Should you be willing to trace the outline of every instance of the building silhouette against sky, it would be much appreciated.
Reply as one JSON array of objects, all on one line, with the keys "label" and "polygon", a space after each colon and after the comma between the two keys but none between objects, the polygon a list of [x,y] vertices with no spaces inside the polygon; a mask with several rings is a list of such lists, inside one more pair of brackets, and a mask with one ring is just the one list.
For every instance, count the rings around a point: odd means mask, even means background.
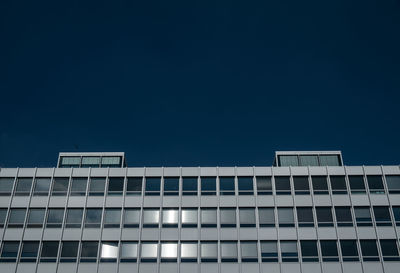
[{"label": "building silhouette against sky", "polygon": [[400,166],[344,166],[341,152],[337,151],[303,152],[276,152],[272,167],[126,167],[125,153],[60,153],[56,168],[0,168],[0,272],[41,273],[60,272],[64,273],[85,272],[114,273],[118,272],[181,273],[262,273],[395,273],[400,272],[399,242],[400,222]]}]

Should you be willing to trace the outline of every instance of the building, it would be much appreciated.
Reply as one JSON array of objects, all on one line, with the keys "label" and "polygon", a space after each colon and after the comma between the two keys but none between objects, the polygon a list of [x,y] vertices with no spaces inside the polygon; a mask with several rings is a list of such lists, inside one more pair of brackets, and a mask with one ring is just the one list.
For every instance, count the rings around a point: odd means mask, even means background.
[{"label": "building", "polygon": [[0,168],[0,273],[42,273],[87,273],[145,272],[154,273],[240,273],[400,273],[399,241],[400,223],[400,166],[344,166],[341,152],[276,152],[273,167],[164,167],[137,168],[126,167],[125,153],[60,153],[57,168]]}]

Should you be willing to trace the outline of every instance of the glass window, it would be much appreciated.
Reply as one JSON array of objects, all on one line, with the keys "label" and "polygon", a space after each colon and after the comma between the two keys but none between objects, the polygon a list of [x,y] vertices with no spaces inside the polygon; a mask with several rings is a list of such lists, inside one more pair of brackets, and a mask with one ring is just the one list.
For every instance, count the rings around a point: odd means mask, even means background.
[{"label": "glass window", "polygon": [[198,210],[196,209],[182,209],[181,214],[182,212],[182,227],[197,227],[198,217]]},{"label": "glass window", "polygon": [[352,218],[351,211],[350,207],[335,207],[335,213],[338,227],[339,226],[353,226],[353,222]]},{"label": "glass window", "polygon": [[201,262],[217,262],[218,256],[218,249],[217,242],[201,242]]},{"label": "glass window", "polygon": [[15,195],[20,196],[26,196],[30,195],[31,188],[32,186],[33,178],[19,178],[18,177],[15,191]]},{"label": "glass window", "polygon": [[8,222],[8,227],[23,227],[25,221],[26,213],[26,209],[16,209],[12,208],[14,209],[10,209],[10,214]]},{"label": "glass window", "polygon": [[341,166],[340,160],[338,155],[321,155],[319,156],[320,166]]},{"label": "glass window", "polygon": [[157,261],[158,245],[156,242],[142,242],[141,245],[141,261],[148,262],[155,262]]},{"label": "glass window", "polygon": [[96,241],[83,241],[81,245],[80,261],[83,262],[97,262],[98,250],[99,243]]},{"label": "glass window", "polygon": [[299,156],[300,162],[300,166],[319,166],[318,157],[317,155],[301,155]]},{"label": "glass window", "polygon": [[179,177],[165,177],[164,180],[164,195],[178,195],[179,193]]},{"label": "glass window", "polygon": [[399,256],[398,247],[395,239],[383,239],[379,241],[381,242],[380,243],[383,259],[385,261],[398,261],[400,260]]},{"label": "glass window", "polygon": [[20,260],[20,262],[36,262],[38,254],[39,246],[39,242],[35,241],[24,241],[22,245],[22,250]]},{"label": "glass window", "polygon": [[353,194],[363,194],[366,192],[365,188],[364,179],[362,175],[351,175],[349,176],[348,176],[351,192]]},{"label": "glass window", "polygon": [[138,253],[138,246],[137,242],[121,242],[121,262],[135,262],[137,261]]},{"label": "glass window", "polygon": [[60,262],[76,262],[78,254],[79,242],[77,241],[64,241],[66,242],[62,242],[61,255]]},{"label": "glass window", "polygon": [[178,225],[178,209],[163,209],[162,214],[162,226],[165,227],[177,227]]},{"label": "glass window", "polygon": [[328,191],[327,177],[325,176],[312,176],[312,178],[313,190],[314,194],[326,194],[330,193]]},{"label": "glass window", "polygon": [[91,178],[89,182],[89,195],[98,196],[103,196],[104,194],[105,188],[106,178],[102,177],[94,177],[96,178]]},{"label": "glass window", "polygon": [[140,209],[136,209],[126,208],[124,211],[124,227],[139,227],[140,219]]},{"label": "glass window", "polygon": [[281,195],[289,195],[291,194],[290,179],[289,177],[283,176],[276,176],[275,179],[275,184],[276,194]]},{"label": "glass window", "polygon": [[389,193],[394,194],[399,194],[400,192],[400,175],[387,175],[385,176],[387,185],[389,192]]},{"label": "glass window", "polygon": [[104,227],[107,228],[118,228],[120,227],[121,217],[121,209],[111,208],[106,208],[104,212]]},{"label": "glass window", "polygon": [[201,194],[204,195],[216,195],[216,177],[201,177]]},{"label": "glass window", "polygon": [[42,227],[43,225],[46,209],[30,209],[29,212],[27,227]]},{"label": "glass window", "polygon": [[275,217],[274,208],[260,208],[258,209],[259,219],[259,223],[260,227],[275,227]]},{"label": "glass window", "polygon": [[159,209],[144,209],[143,212],[143,227],[157,227],[159,226],[160,218],[160,213]]},{"label": "glass window", "polygon": [[11,194],[13,187],[14,182],[14,178],[4,177],[0,177],[0,195],[6,196]]},{"label": "glass window", "polygon": [[253,208],[240,208],[239,211],[239,215],[240,227],[254,227],[256,226],[255,209]]},{"label": "glass window", "polygon": [[347,188],[345,178],[345,176],[330,176],[330,183],[332,191],[332,194],[347,194]]},{"label": "glass window", "polygon": [[385,206],[374,206],[373,208],[376,224],[378,226],[391,226],[392,224],[389,209],[389,207]]},{"label": "glass window", "polygon": [[261,249],[261,254],[262,262],[278,262],[278,257],[277,242],[275,241],[261,241],[261,245],[260,243]]},{"label": "glass window", "polygon": [[63,196],[67,195],[69,183],[69,178],[65,177],[56,177],[53,180],[52,196]]},{"label": "glass window", "polygon": [[343,261],[358,261],[359,259],[359,257],[356,240],[340,240],[340,244],[343,258]]},{"label": "glass window", "polygon": [[119,248],[118,247],[118,242],[102,242],[101,245],[101,257],[100,261],[103,262],[115,262],[117,261]]},{"label": "glass window", "polygon": [[183,177],[182,186],[182,191],[183,195],[197,195],[198,180],[197,177]]},{"label": "glass window", "polygon": [[42,247],[40,257],[40,262],[56,262],[58,256],[59,242],[57,241],[45,241],[42,243]]},{"label": "glass window", "polygon": [[124,177],[109,177],[108,190],[108,195],[122,195],[124,187]]},{"label": "glass window", "polygon": [[12,241],[6,241],[8,242],[3,242],[1,252],[1,261],[4,262],[16,262],[16,259],[18,255],[19,248],[20,242]]},{"label": "glass window", "polygon": [[235,186],[234,177],[221,177],[219,178],[220,184],[220,195],[234,195],[235,193]]},{"label": "glass window", "polygon": [[241,243],[240,241],[241,257],[241,261],[244,262],[258,262],[258,255],[257,242],[255,241],[242,241]]},{"label": "glass window", "polygon": [[160,195],[160,190],[161,178],[159,177],[148,177],[146,178],[145,191],[145,195]]},{"label": "glass window", "polygon": [[221,262],[237,262],[238,258],[238,254],[237,243],[235,242],[221,242],[220,246],[221,252]]},{"label": "glass window", "polygon": [[66,228],[80,228],[82,223],[83,213],[83,209],[69,208],[67,211],[66,224]]},{"label": "glass window", "polygon": [[208,209],[210,208],[204,209],[202,207],[201,212],[201,227],[216,227],[217,225],[217,210],[215,209]]},{"label": "glass window", "polygon": [[355,207],[354,210],[357,226],[372,226],[372,221],[369,207]]},{"label": "glass window", "polygon": [[297,207],[297,213],[298,223],[299,227],[313,227],[314,225],[314,221],[313,212],[311,207]]},{"label": "glass window", "polygon": [[291,208],[278,208],[278,217],[279,227],[294,227],[294,220],[293,209]]},{"label": "glass window", "polygon": [[385,192],[382,179],[382,176],[378,175],[368,175],[367,177],[368,185],[370,193],[379,194],[384,194]]},{"label": "glass window", "polygon": [[48,209],[47,221],[46,226],[48,228],[61,228],[62,226],[64,215],[64,209]]},{"label": "glass window", "polygon": [[4,227],[7,215],[7,209],[5,209],[1,208],[0,211],[0,228]]},{"label": "glass window", "polygon": [[102,214],[102,209],[100,209],[88,208],[87,210],[86,208],[85,227],[86,228],[97,228],[101,226]]},{"label": "glass window", "polygon": [[101,160],[101,167],[104,168],[108,167],[112,168],[116,168],[121,167],[121,157],[117,156],[108,156],[106,157],[102,157]]},{"label": "glass window", "polygon": [[80,166],[81,161],[81,157],[61,157],[60,168],[79,168]]},{"label": "glass window", "polygon": [[294,176],[293,179],[294,184],[295,194],[310,194],[309,184],[308,177],[306,176]]},{"label": "glass window", "polygon": [[238,187],[239,195],[254,195],[253,184],[253,177],[238,177]]},{"label": "glass window", "polygon": [[48,196],[51,183],[51,179],[49,178],[37,178],[35,179],[34,194],[36,196]]},{"label": "glass window", "polygon": [[396,226],[400,226],[400,207],[398,206],[394,206],[396,207],[392,207],[394,217],[396,224]]},{"label": "glass window", "polygon": [[316,207],[316,212],[318,224],[319,227],[322,227],[333,226],[333,220],[331,207]]},{"label": "glass window", "polygon": [[168,242],[164,242],[162,243],[161,244],[161,262],[176,262],[177,260],[177,253],[178,247],[177,243]]},{"label": "glass window", "polygon": [[282,258],[282,262],[297,262],[298,260],[298,255],[297,242],[295,241],[280,241],[281,254]]},{"label": "glass window", "polygon": [[361,252],[362,252],[363,260],[364,261],[379,261],[379,256],[377,247],[376,242],[375,240],[360,240]]},{"label": "glass window", "polygon": [[87,181],[89,179],[82,177],[74,177],[73,179],[72,177],[71,187],[71,191],[70,195],[73,196],[82,196],[86,195]]},{"label": "glass window", "polygon": [[318,254],[317,241],[313,240],[301,240],[300,242],[302,257],[302,261],[305,262],[317,262],[319,261]]},{"label": "glass window", "polygon": [[142,193],[142,182],[143,178],[141,177],[128,177],[127,180],[127,190],[126,188],[127,193],[125,194],[130,195],[141,195]]},{"label": "glass window", "polygon": [[220,223],[221,227],[236,227],[236,209],[234,208],[221,208],[220,211]]},{"label": "glass window", "polygon": [[86,157],[86,156],[82,158],[82,168],[88,168],[90,167],[95,168],[99,168],[100,166],[100,157]]},{"label": "glass window", "polygon": [[270,176],[257,176],[256,179],[257,187],[257,191],[258,195],[271,195],[272,193],[272,181]]},{"label": "glass window", "polygon": [[279,165],[280,166],[299,166],[298,157],[297,155],[280,155],[279,157],[278,155]]},{"label": "glass window", "polygon": [[198,247],[197,242],[182,242],[181,245],[181,262],[197,262],[198,252]]},{"label": "glass window", "polygon": [[337,242],[334,240],[321,240],[320,242],[322,258],[323,261],[337,261],[339,260],[338,255]]}]

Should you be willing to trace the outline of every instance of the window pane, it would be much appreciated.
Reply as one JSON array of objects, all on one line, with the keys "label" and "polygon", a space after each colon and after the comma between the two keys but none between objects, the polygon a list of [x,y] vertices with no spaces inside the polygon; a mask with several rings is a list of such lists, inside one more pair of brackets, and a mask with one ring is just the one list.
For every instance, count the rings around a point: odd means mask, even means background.
[{"label": "window pane", "polygon": [[86,194],[87,182],[87,178],[79,177],[74,177],[76,178],[72,178],[71,187],[71,195],[76,196],[81,196]]},{"label": "window pane", "polygon": [[110,157],[112,156],[108,156],[106,157],[102,157],[101,160],[101,167],[105,168],[106,167],[121,167],[121,157],[116,156]]},{"label": "window pane", "polygon": [[215,242],[201,242],[201,256],[202,262],[211,262],[209,261],[216,262],[217,260],[218,255],[217,250],[217,243]]},{"label": "window pane", "polygon": [[340,240],[341,249],[343,258],[343,261],[358,261],[358,254],[357,245],[355,240]]},{"label": "window pane", "polygon": [[158,245],[157,243],[153,243],[143,242],[141,245],[141,259],[144,260],[154,261],[157,259]]},{"label": "window pane", "polygon": [[104,227],[111,227],[116,228],[120,227],[121,215],[121,209],[105,209]]},{"label": "window pane", "polygon": [[182,227],[197,227],[198,216],[198,212],[197,209],[182,209]]},{"label": "window pane", "polygon": [[400,207],[396,206],[397,207],[392,207],[393,213],[396,223],[397,227],[398,226],[400,225]]},{"label": "window pane", "polygon": [[23,262],[35,262],[38,255],[39,246],[39,242],[25,241],[24,240],[22,248],[21,257],[20,261]]},{"label": "window pane", "polygon": [[221,208],[220,211],[220,221],[221,227],[236,227],[236,209],[232,208]]},{"label": "window pane", "polygon": [[108,194],[115,195],[121,195],[123,191],[124,185],[124,178],[122,177],[110,177],[109,179],[108,190]]},{"label": "window pane", "polygon": [[79,242],[75,241],[75,242],[72,241],[62,242],[61,258],[76,258],[78,253]]},{"label": "window pane", "polygon": [[234,177],[220,177],[220,195],[234,195],[235,192]]},{"label": "window pane", "polygon": [[106,178],[91,178],[90,182],[89,183],[89,195],[104,195]]},{"label": "window pane", "polygon": [[135,262],[138,256],[138,244],[135,242],[122,242],[121,245],[121,260],[124,261],[130,261]]},{"label": "window pane", "polygon": [[179,177],[168,177],[164,178],[164,195],[178,195],[179,191]]},{"label": "window pane", "polygon": [[333,226],[333,221],[331,208],[329,207],[317,207],[316,210],[318,225],[319,226]]},{"label": "window pane", "polygon": [[66,227],[69,228],[80,228],[81,226],[83,214],[83,209],[68,209],[67,212]]},{"label": "window pane", "polygon": [[384,193],[384,189],[383,185],[382,176],[378,175],[369,175],[367,176],[368,186],[371,193]]},{"label": "window pane", "polygon": [[242,262],[257,262],[258,260],[258,255],[257,242],[241,242],[240,244],[241,252],[241,256]]},{"label": "window pane", "polygon": [[400,175],[389,175],[385,176],[388,189],[390,193],[400,193]]},{"label": "window pane", "polygon": [[90,227],[88,228],[96,227],[100,227],[102,215],[102,209],[86,209],[85,227]]},{"label": "window pane", "polygon": [[277,242],[275,241],[262,241],[261,244],[261,253],[262,261],[265,262],[276,262],[278,261],[278,257]]},{"label": "window pane", "polygon": [[310,240],[304,240],[300,241],[302,257],[304,257],[301,259],[305,262],[312,262],[319,261],[318,255],[317,242],[318,241]]},{"label": "window pane", "polygon": [[190,243],[181,242],[181,261],[185,262],[185,261],[189,262],[193,262],[197,261],[198,251],[198,247],[196,242]]},{"label": "window pane", "polygon": [[162,221],[163,227],[177,227],[178,225],[178,209],[163,209],[162,214],[163,218]]},{"label": "window pane", "polygon": [[160,220],[160,213],[158,209],[147,209],[143,210],[143,226],[146,227],[158,227]]},{"label": "window pane", "polygon": [[300,166],[319,166],[318,157],[317,155],[301,155],[299,156],[300,162]]},{"label": "window pane", "polygon": [[279,165],[280,166],[299,166],[298,157],[295,155],[280,155],[279,157],[278,155]]},{"label": "window pane", "polygon": [[7,262],[15,262],[18,255],[19,247],[20,243],[18,242],[3,242],[1,256],[2,259],[0,260]]},{"label": "window pane", "polygon": [[365,193],[365,187],[364,180],[363,176],[359,175],[350,175],[352,176],[348,176],[350,185],[351,192],[354,194],[361,193]]},{"label": "window pane", "polygon": [[62,226],[64,215],[64,209],[49,209],[48,211],[47,222],[46,227],[51,227],[58,228]]},{"label": "window pane", "polygon": [[49,178],[36,178],[35,180],[34,195],[38,195],[47,196],[49,192],[51,181],[51,179]]},{"label": "window pane", "polygon": [[276,193],[279,194],[291,194],[290,182],[290,178],[288,177],[282,176],[278,177],[280,176],[276,177],[275,178],[275,185]]},{"label": "window pane", "polygon": [[319,156],[320,166],[341,166],[339,156],[335,155],[321,155]]},{"label": "window pane", "polygon": [[350,207],[335,207],[335,212],[338,226],[353,226],[352,219],[352,217]]},{"label": "window pane", "polygon": [[312,178],[313,190],[314,194],[328,194],[328,190],[327,177],[325,176],[312,176]]},{"label": "window pane", "polygon": [[183,194],[186,195],[197,195],[197,190],[198,184],[197,177],[183,177],[182,188]]},{"label": "window pane", "polygon": [[82,167],[87,167],[85,168],[91,167],[96,168],[100,167],[100,157],[83,157],[82,160]]},{"label": "window pane", "polygon": [[366,261],[379,261],[379,256],[377,247],[376,242],[375,240],[360,240],[361,252],[362,252],[363,260]]},{"label": "window pane", "polygon": [[256,222],[255,215],[255,209],[251,208],[240,208],[239,210],[239,214],[240,226],[243,227],[255,227]]},{"label": "window pane", "polygon": [[116,260],[118,256],[118,242],[102,242],[101,247],[101,257],[102,261],[116,261]]},{"label": "window pane", "polygon": [[10,214],[8,222],[8,226],[11,227],[22,227],[25,221],[26,213],[26,209],[11,209],[10,212]]},{"label": "window pane", "polygon": [[257,178],[256,176],[257,189],[258,195],[268,194],[272,194],[272,182],[271,177],[267,176],[258,176]]},{"label": "window pane", "polygon": [[29,210],[28,223],[28,227],[42,227],[44,220],[45,213],[45,209],[31,209]]},{"label": "window pane", "polygon": [[127,194],[134,195],[140,195],[142,191],[142,177],[128,177],[127,182]]},{"label": "window pane", "polygon": [[320,243],[321,248],[321,252],[323,259],[323,261],[338,261],[338,253],[337,244],[335,240],[321,240]]},{"label": "window pane", "polygon": [[357,226],[370,226],[372,225],[372,221],[369,207],[355,207],[354,209]]},{"label": "window pane", "polygon": [[98,247],[99,243],[98,242],[88,241],[84,242],[82,242],[81,251],[81,256],[80,254],[81,260],[81,262],[94,262],[97,260],[98,252]]},{"label": "window pane", "polygon": [[217,221],[217,213],[216,209],[201,209],[201,226],[204,227],[216,227]]},{"label": "window pane", "polygon": [[18,178],[15,193],[15,195],[29,195],[31,190],[33,178]]},{"label": "window pane", "polygon": [[291,208],[278,208],[278,214],[279,226],[282,227],[294,226],[294,220],[293,209]]},{"label": "window pane", "polygon": [[312,208],[310,207],[298,207],[297,210],[297,215],[299,226],[300,227],[310,227],[314,226],[314,221]]},{"label": "window pane", "polygon": [[67,195],[69,183],[69,178],[57,177],[55,177],[53,181],[52,195],[62,196]]},{"label": "window pane", "polygon": [[297,261],[298,259],[297,241],[281,241],[280,244],[282,259],[283,262],[288,261]]},{"label": "window pane", "polygon": [[259,208],[258,211],[259,217],[259,221],[260,227],[271,227],[275,226],[275,219],[274,208]]},{"label": "window pane", "polygon": [[238,177],[238,185],[239,195],[252,195],[254,194],[253,189],[253,177]]},{"label": "window pane", "polygon": [[145,194],[148,195],[158,195],[160,194],[160,190],[161,178],[159,177],[150,177],[146,178],[145,190]]},{"label": "window pane", "polygon": [[42,243],[41,255],[41,262],[55,262],[57,258],[58,254],[59,242],[57,241],[46,241]]},{"label": "window pane", "polygon": [[383,206],[374,206],[373,209],[375,217],[376,224],[379,226],[390,226],[392,225],[391,220],[389,209],[389,207]]},{"label": "window pane", "polygon": [[124,227],[139,227],[140,217],[140,209],[125,209],[124,214]]},{"label": "window pane", "polygon": [[215,195],[216,189],[216,177],[201,177],[201,187],[202,195]]},{"label": "window pane", "polygon": [[4,226],[7,215],[7,209],[0,209],[0,228]]},{"label": "window pane", "polygon": [[330,176],[330,182],[333,194],[347,194],[347,188],[345,178],[345,176]]},{"label": "window pane", "polygon": [[293,178],[295,193],[298,194],[308,194],[310,193],[309,188],[308,176],[294,176]]},{"label": "window pane", "polygon": [[399,255],[398,248],[396,242],[396,240],[388,239],[381,239],[380,242],[382,254],[384,261],[398,261],[399,259]]},{"label": "window pane", "polygon": [[14,182],[14,178],[1,177],[0,180],[0,195],[9,195],[11,194]]},{"label": "window pane", "polygon": [[237,260],[238,251],[237,248],[237,243],[235,242],[221,242],[221,261],[224,262],[236,262]]},{"label": "window pane", "polygon": [[177,243],[161,243],[161,259],[163,260],[176,261],[177,257]]}]

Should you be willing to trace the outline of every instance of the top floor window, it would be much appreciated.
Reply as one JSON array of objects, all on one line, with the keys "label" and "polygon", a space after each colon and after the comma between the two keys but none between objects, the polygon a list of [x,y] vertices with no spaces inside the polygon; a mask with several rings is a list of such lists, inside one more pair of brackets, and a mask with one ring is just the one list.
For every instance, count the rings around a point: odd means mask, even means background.
[{"label": "top floor window", "polygon": [[77,156],[78,157],[61,157],[60,168],[79,168],[81,163],[81,157]]},{"label": "top floor window", "polygon": [[387,185],[389,192],[389,193],[396,194],[400,194],[400,175],[387,175],[385,176],[387,184]]},{"label": "top floor window", "polygon": [[145,195],[160,195],[160,191],[161,179],[160,177],[146,177],[145,191]]},{"label": "top floor window", "polygon": [[362,175],[350,175],[349,177],[348,175],[351,192],[353,194],[363,194],[366,192],[365,188],[364,179]]},{"label": "top floor window", "polygon": [[384,194],[385,192],[382,179],[382,176],[378,175],[368,175],[367,177],[368,185],[370,193],[380,194]]},{"label": "top floor window", "polygon": [[235,188],[234,177],[220,177],[220,195],[234,195],[235,193]]},{"label": "top floor window", "polygon": [[86,156],[82,158],[82,167],[85,168],[93,167],[94,168],[99,168],[100,166],[100,157],[86,157]]},{"label": "top floor window", "polygon": [[238,185],[239,195],[252,195],[254,194],[253,185],[253,177],[238,177]]},{"label": "top floor window", "polygon": [[179,193],[179,177],[165,177],[164,180],[164,195],[178,195]]},{"label": "top floor window", "polygon": [[204,195],[216,195],[216,177],[201,177],[201,194]]},{"label": "top floor window", "polygon": [[269,176],[257,176],[256,178],[257,190],[257,194],[260,195],[271,195],[272,193],[272,184],[271,177]]},{"label": "top floor window", "polygon": [[121,157],[117,156],[112,156],[110,157],[106,156],[101,158],[101,167],[106,168],[104,167],[116,168],[121,167]]},{"label": "top floor window", "polygon": [[1,177],[0,180],[0,195],[11,195],[11,194],[13,187],[14,182],[14,178],[10,177]]},{"label": "top floor window", "polygon": [[197,190],[198,184],[197,177],[183,177],[182,184],[182,194],[185,195],[197,195]]}]

